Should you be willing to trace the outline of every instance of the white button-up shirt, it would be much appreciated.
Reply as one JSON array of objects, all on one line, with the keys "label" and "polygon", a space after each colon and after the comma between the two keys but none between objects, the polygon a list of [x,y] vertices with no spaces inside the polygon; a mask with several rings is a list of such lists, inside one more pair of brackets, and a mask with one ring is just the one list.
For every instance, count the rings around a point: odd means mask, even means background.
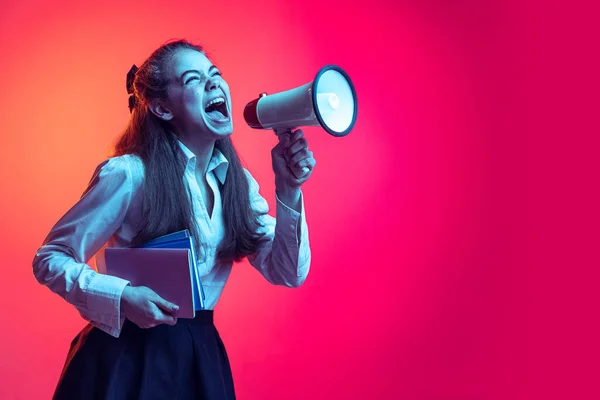
[{"label": "white button-up shirt", "polygon": [[[88,265],[88,261],[104,247],[125,247],[131,244],[143,221],[142,208],[142,195],[144,176],[144,165],[138,156],[128,154],[108,159],[100,164],[82,197],[53,227],[34,257],[33,264],[34,275],[38,281],[76,307],[82,317],[100,329],[115,337],[119,336],[124,320],[120,312],[120,300],[124,288],[129,282],[120,278],[99,273]],[[246,169],[249,184],[251,208],[265,214],[259,219],[262,226],[259,231],[265,234],[256,252],[248,257],[249,261],[270,283],[292,287],[300,286],[308,275],[311,256],[303,200],[300,214],[277,199],[276,219],[267,214],[268,204],[259,193],[259,185]],[[216,251],[224,235],[223,211],[220,191],[217,182],[224,183],[227,175],[228,161],[216,147],[206,172],[206,178],[214,197],[213,211],[210,218],[195,176],[196,156],[180,141],[183,156],[187,163],[183,179],[189,187],[192,198],[193,215],[199,227],[202,250],[197,265],[206,296],[205,309],[214,309],[232,269],[232,262],[221,262],[216,257]]]}]

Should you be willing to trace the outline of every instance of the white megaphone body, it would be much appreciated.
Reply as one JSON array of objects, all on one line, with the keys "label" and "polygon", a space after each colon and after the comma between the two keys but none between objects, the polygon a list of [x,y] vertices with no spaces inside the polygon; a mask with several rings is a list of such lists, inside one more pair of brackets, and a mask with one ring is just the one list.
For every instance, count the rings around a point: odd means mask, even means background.
[{"label": "white megaphone body", "polygon": [[349,77],[339,66],[329,65],[320,69],[313,81],[299,87],[270,95],[263,93],[257,98],[247,104],[244,110],[244,117],[249,126],[256,129],[274,129],[276,133],[304,126],[321,126],[330,134],[338,137],[347,135],[353,129],[357,115],[357,99],[354,87]]}]

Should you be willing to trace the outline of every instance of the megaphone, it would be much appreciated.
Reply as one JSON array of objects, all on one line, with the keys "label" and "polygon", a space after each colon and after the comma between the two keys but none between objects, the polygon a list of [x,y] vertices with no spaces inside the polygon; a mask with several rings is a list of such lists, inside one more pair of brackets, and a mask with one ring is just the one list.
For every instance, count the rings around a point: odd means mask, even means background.
[{"label": "megaphone", "polygon": [[263,93],[257,98],[248,103],[244,110],[244,118],[249,126],[256,129],[272,129],[276,132],[306,126],[320,126],[331,135],[338,137],[347,135],[355,125],[357,114],[357,99],[355,89],[352,82],[346,72],[336,65],[328,65],[319,70],[314,80],[302,86],[270,95]]}]

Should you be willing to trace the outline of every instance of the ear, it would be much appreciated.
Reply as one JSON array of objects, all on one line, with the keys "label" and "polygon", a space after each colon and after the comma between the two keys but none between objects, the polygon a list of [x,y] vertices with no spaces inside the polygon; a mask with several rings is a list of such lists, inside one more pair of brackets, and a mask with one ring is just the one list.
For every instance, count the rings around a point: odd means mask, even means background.
[{"label": "ear", "polygon": [[149,107],[150,111],[159,118],[165,121],[169,121],[173,119],[173,115],[169,108],[165,105],[162,99],[154,99],[150,102]]}]

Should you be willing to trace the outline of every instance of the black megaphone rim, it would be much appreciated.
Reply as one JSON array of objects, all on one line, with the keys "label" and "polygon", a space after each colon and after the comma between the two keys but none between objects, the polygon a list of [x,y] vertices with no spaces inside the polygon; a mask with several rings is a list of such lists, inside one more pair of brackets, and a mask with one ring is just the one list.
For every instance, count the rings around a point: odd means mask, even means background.
[{"label": "black megaphone rim", "polygon": [[[322,127],[331,135],[338,137],[346,136],[353,128],[356,122],[357,116],[357,97],[354,85],[348,74],[340,67],[336,65],[326,65],[319,70],[313,82],[312,89],[312,96],[313,106],[317,119]],[[315,89],[322,75],[329,70],[334,70],[340,73],[346,80],[350,88],[354,100],[352,121],[346,130],[339,132],[333,130],[327,126],[322,117],[317,106],[317,93]]]}]

